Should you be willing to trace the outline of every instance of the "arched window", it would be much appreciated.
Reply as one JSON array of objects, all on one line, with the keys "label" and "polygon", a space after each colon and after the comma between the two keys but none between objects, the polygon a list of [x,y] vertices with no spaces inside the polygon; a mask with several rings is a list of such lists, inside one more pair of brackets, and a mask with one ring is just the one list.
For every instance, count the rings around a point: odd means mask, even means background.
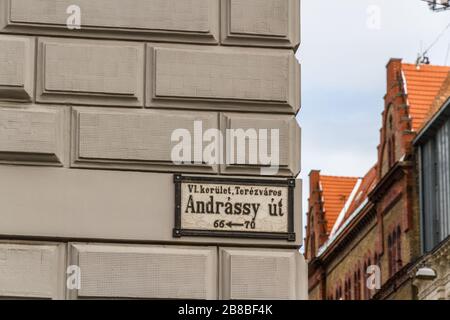
[{"label": "arched window", "polygon": [[364,299],[366,300],[370,300],[371,296],[371,291],[368,286],[368,282],[367,284],[370,275],[367,272],[368,269],[372,264],[370,256],[365,262],[364,265],[364,271],[363,269],[364,275],[364,281],[363,285]]},{"label": "arched window", "polygon": [[364,262],[363,267],[363,271],[362,269],[363,274],[362,281],[363,294],[363,298],[366,299],[366,294],[367,282],[368,274],[367,276],[367,271],[368,265],[367,267],[367,262]]},{"label": "arched window", "polygon": [[401,229],[399,225],[394,230],[388,237],[388,248],[389,268],[389,272],[390,276],[392,276],[401,269],[403,265],[402,258],[401,234]]},{"label": "arched window", "polygon": [[380,259],[381,259],[380,255],[377,253],[375,253],[374,258],[374,264],[379,267],[381,268],[381,263]]},{"label": "arched window", "polygon": [[392,136],[389,140],[388,138],[388,157],[389,167],[392,167],[395,163],[396,159],[395,154],[395,138],[393,134]]},{"label": "arched window", "polygon": [[351,295],[352,289],[351,278],[350,276],[346,279],[344,288],[344,296],[345,300],[351,300],[352,298],[352,293]]},{"label": "arched window", "polygon": [[[366,299],[368,300],[371,299],[372,295],[371,291],[367,285],[367,282],[366,284],[367,291],[367,295]],[[368,267],[372,266],[372,262],[370,256],[368,259]]]},{"label": "arched window", "polygon": [[392,258],[391,256],[392,262],[391,260],[392,268],[392,275],[396,273],[397,271],[397,261],[396,263],[397,255],[397,234],[395,229],[392,234],[392,244],[391,242],[392,250]]},{"label": "arched window", "polygon": [[342,300],[343,296],[342,295],[342,284],[340,280],[339,282],[336,289],[336,300]]},{"label": "arched window", "polygon": [[344,300],[348,300],[348,285],[347,287],[348,283],[347,280],[345,280],[344,285]]},{"label": "arched window", "polygon": [[392,114],[389,115],[389,116],[387,125],[388,129],[385,134],[385,139],[387,146],[387,159],[389,167],[393,166],[396,160],[396,153],[395,149],[396,149],[395,137],[394,122]]},{"label": "arched window", "polygon": [[392,276],[394,272],[393,261],[393,241],[392,236],[393,235],[389,234],[388,239],[388,269],[390,278]]},{"label": "arched window", "polygon": [[395,138],[395,134],[393,134],[391,138],[391,146],[392,150],[391,155],[391,161],[392,165],[395,163],[396,159],[396,147]]},{"label": "arched window", "polygon": [[397,271],[399,271],[402,267],[403,266],[402,259],[402,253],[401,242],[401,230],[400,226],[398,226],[396,231],[397,235],[396,247],[396,261]]},{"label": "arched window", "polygon": [[316,255],[316,246],[315,239],[315,235],[314,231],[311,235],[310,241],[311,253],[311,257],[315,257]]},{"label": "arched window", "polygon": [[388,149],[387,147],[388,157],[388,163],[390,167],[392,165],[391,160],[392,149],[391,140],[389,139],[387,143],[388,143]]},{"label": "arched window", "polygon": [[354,284],[353,282],[354,288],[353,287],[354,292],[354,299],[357,300],[361,300],[361,271],[358,263],[358,265],[354,274]]}]

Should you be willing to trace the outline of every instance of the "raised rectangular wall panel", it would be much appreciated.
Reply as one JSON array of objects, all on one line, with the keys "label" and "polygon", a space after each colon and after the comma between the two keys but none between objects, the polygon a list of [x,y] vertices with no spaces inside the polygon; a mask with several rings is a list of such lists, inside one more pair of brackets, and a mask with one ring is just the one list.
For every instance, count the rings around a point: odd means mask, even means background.
[{"label": "raised rectangular wall panel", "polygon": [[104,41],[66,39],[40,38],[38,44],[38,64],[37,101],[47,103],[91,104],[100,105],[138,107],[143,106],[144,56],[144,44],[128,42]]},{"label": "raised rectangular wall panel", "polygon": [[147,52],[147,107],[157,107],[190,108],[211,110],[233,110],[257,112],[296,113],[299,109],[300,68],[293,51],[277,49],[235,48],[199,46],[186,46],[149,44]]},{"label": "raised rectangular wall panel", "polygon": [[250,45],[259,46],[280,47],[297,48],[300,42],[300,0],[221,0],[221,13],[222,17],[221,30],[222,43],[228,45],[239,45],[246,46]]},{"label": "raised rectangular wall panel", "polygon": [[[4,14],[4,32],[32,33],[32,34],[123,39],[186,42],[211,43],[218,43],[219,33],[219,0],[192,0],[188,1],[170,0],[94,0],[39,0],[0,0],[0,4],[6,7]],[[74,6],[78,6],[81,12],[80,19],[80,29],[72,30],[67,27],[67,20],[75,15]]]},{"label": "raised rectangular wall panel", "polygon": [[284,240],[263,239],[198,237],[173,238],[173,231],[175,220],[175,198],[174,175],[164,173],[99,170],[77,170],[64,168],[13,166],[0,166],[0,202],[2,206],[0,213],[0,237],[20,236],[73,239],[80,239],[84,241],[92,241],[153,242],[179,244],[194,243],[232,245],[238,242],[242,245],[274,246],[292,248],[300,246],[303,238],[302,228],[301,181],[297,181],[294,195],[294,225],[296,236],[295,243]]},{"label": "raised rectangular wall panel", "polygon": [[307,266],[305,260],[298,250],[259,249],[233,248],[221,248],[219,253],[220,265],[220,298],[227,300],[295,300],[308,299],[305,295],[307,291]]},{"label": "raised rectangular wall panel", "polygon": [[[233,154],[233,158],[227,163],[221,165],[221,174],[246,175],[274,175],[294,177],[300,172],[300,157],[301,131],[294,115],[249,114],[235,113],[222,113],[220,123],[221,129],[226,141],[224,146],[226,154],[230,155]],[[269,165],[265,159],[266,154],[271,157],[273,170],[267,170]],[[244,154],[240,157],[245,159],[245,164],[238,160],[239,151]],[[275,147],[278,145],[279,158],[271,147]],[[249,155],[257,157],[252,160]],[[267,163],[261,163],[262,159]],[[266,173],[262,168],[267,169]],[[276,140],[277,135],[280,139]],[[275,140],[271,140],[273,136]],[[263,148],[267,145],[267,149]]]},{"label": "raised rectangular wall panel", "polygon": [[35,49],[35,39],[31,37],[27,37],[4,35],[0,35],[0,100],[15,101],[31,101],[34,97],[34,83]]},{"label": "raised rectangular wall panel", "polygon": [[0,31],[4,29],[7,25],[8,21],[8,14],[9,16],[8,5],[9,5],[8,0],[0,0]]},{"label": "raised rectangular wall panel", "polygon": [[65,132],[65,121],[68,116],[67,110],[63,107],[43,107],[35,105],[25,107],[9,106],[6,103],[5,106],[0,106],[0,163],[17,164],[49,165],[60,166],[64,164],[67,157],[65,157],[65,139],[67,135]]},{"label": "raised rectangular wall panel", "polygon": [[64,299],[65,255],[66,246],[62,244],[40,243],[28,243],[10,242],[2,241],[0,244],[0,298],[51,299]]},{"label": "raised rectangular wall panel", "polygon": [[216,247],[135,246],[96,244],[71,244],[70,249],[70,264],[79,266],[82,273],[80,290],[68,292],[71,298],[137,298],[160,299],[217,299],[217,251]]},{"label": "raised rectangular wall panel", "polygon": [[[79,107],[74,110],[72,123],[73,127],[72,139],[73,143],[73,167],[88,167],[147,170],[152,171],[187,172],[218,172],[218,166],[204,163],[194,164],[194,126],[196,122],[200,123],[204,131],[212,128],[218,130],[218,114],[213,112],[199,112],[189,111],[183,112],[168,110],[121,110],[83,107]],[[190,135],[191,163],[176,165],[172,156],[172,151],[180,141],[178,135],[172,140],[172,134],[176,134],[176,130],[186,130]]]}]

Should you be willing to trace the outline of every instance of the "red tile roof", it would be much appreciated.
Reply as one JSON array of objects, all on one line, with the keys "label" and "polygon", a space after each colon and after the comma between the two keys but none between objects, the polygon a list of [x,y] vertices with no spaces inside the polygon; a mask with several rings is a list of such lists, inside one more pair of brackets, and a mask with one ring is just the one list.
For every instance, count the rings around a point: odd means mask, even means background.
[{"label": "red tile roof", "polygon": [[368,194],[373,190],[376,185],[377,181],[377,165],[373,166],[364,177],[356,192],[352,201],[349,205],[344,217],[340,223],[336,230],[338,230],[352,215],[368,198]]},{"label": "red tile roof", "polygon": [[410,107],[410,115],[412,119],[412,129],[418,132],[429,114],[430,109],[450,71],[450,67],[445,66],[421,65],[418,67],[414,64],[409,64],[403,63],[402,68],[405,76],[406,86],[408,97],[408,103]]},{"label": "red tile roof", "polygon": [[[408,64],[402,63],[402,69],[405,79],[405,84],[409,108],[409,114],[412,120],[412,130],[418,132],[430,117],[440,106],[432,106],[443,102],[450,94],[450,67],[445,66],[421,65],[418,67],[414,64]],[[327,225],[327,232],[329,234],[338,230],[344,226],[346,221],[355,213],[368,198],[368,194],[373,190],[377,183],[377,164],[367,172],[354,194],[354,197],[349,204],[348,201],[352,194],[360,179],[355,177],[320,176],[320,180],[322,188],[323,203]],[[345,213],[341,211],[347,206]],[[342,213],[344,217],[338,217]]]},{"label": "red tile roof", "polygon": [[322,194],[324,206],[325,217],[327,221],[327,232],[330,233],[340,213],[344,207],[352,192],[359,178],[352,177],[348,177],[326,176],[320,175],[320,181],[322,189]]}]

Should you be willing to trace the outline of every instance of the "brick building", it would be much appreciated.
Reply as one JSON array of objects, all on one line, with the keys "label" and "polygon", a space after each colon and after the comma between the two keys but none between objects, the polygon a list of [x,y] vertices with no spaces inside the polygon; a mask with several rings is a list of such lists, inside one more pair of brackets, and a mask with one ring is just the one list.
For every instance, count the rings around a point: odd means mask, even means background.
[{"label": "brick building", "polygon": [[[309,263],[309,289],[310,299],[413,299],[417,296],[411,275],[411,270],[422,253],[421,220],[419,194],[419,169],[416,150],[413,144],[414,139],[442,103],[443,90],[448,86],[449,67],[407,64],[398,59],[392,59],[387,66],[387,84],[378,151],[378,162],[361,178],[323,176],[319,171],[312,171],[310,175],[310,192],[306,241],[306,257]],[[371,286],[366,286],[368,279]],[[366,272],[370,266],[370,273]]]}]

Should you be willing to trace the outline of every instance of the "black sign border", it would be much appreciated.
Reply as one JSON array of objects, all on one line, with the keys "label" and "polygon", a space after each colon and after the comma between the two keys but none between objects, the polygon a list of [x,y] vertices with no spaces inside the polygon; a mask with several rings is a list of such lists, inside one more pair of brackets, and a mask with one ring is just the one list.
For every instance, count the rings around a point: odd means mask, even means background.
[{"label": "black sign border", "polygon": [[[274,180],[252,179],[230,178],[203,177],[195,176],[185,176],[178,174],[174,174],[175,196],[175,226],[173,230],[173,238],[190,237],[210,237],[260,239],[281,240],[285,240],[289,242],[296,242],[296,235],[294,227],[294,191],[296,184],[296,179]],[[181,184],[186,182],[212,184],[231,184],[246,185],[267,186],[288,187],[288,233],[253,232],[233,231],[215,231],[203,230],[181,229]]]}]

